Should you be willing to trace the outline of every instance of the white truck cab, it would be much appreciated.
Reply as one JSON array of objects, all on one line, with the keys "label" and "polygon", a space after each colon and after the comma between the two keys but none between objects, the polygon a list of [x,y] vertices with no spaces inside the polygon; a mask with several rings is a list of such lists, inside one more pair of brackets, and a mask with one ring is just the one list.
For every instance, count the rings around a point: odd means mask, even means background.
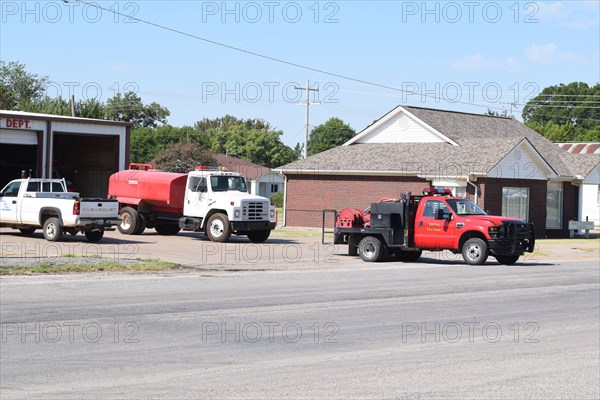
[{"label": "white truck cab", "polygon": [[211,240],[219,242],[227,241],[231,234],[246,235],[252,242],[263,242],[269,237],[270,231],[276,227],[276,216],[275,209],[267,198],[249,194],[245,179],[239,173],[223,171],[215,167],[197,167],[196,171],[191,171],[188,175],[184,203],[184,212],[179,224],[182,229],[200,231],[205,231]]}]

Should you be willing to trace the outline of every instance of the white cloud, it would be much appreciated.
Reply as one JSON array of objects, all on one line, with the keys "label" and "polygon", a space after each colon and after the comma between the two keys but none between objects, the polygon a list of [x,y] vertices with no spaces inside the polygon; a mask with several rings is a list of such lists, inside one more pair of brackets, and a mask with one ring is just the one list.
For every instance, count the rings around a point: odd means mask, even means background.
[{"label": "white cloud", "polygon": [[530,17],[538,20],[541,22],[549,22],[565,28],[577,30],[588,30],[600,26],[600,19],[597,17],[600,10],[600,4],[596,1],[557,1],[553,2],[538,2],[534,3],[535,7],[528,8],[526,11],[531,13]]},{"label": "white cloud", "polygon": [[557,45],[550,43],[543,45],[537,45],[535,44],[525,49],[525,53],[527,58],[532,61],[540,63],[548,64],[553,62],[556,56]]},{"label": "white cloud", "polygon": [[519,65],[518,61],[513,57],[509,57],[504,60],[498,60],[490,57],[486,57],[479,53],[466,56],[456,59],[451,62],[451,66],[456,69],[463,70],[493,69],[503,69],[512,70],[518,67]]},{"label": "white cloud", "polygon": [[557,61],[576,64],[580,64],[586,62],[586,57],[576,53],[564,51],[559,51],[557,46],[553,43],[546,44],[540,45],[535,44],[525,49],[525,56],[531,61],[544,64],[550,64]]}]

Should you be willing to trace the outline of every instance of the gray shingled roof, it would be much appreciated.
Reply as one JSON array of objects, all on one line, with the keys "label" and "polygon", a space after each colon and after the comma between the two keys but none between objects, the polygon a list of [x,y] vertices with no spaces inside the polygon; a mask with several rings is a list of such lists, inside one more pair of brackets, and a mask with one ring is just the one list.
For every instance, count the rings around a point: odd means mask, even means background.
[{"label": "gray shingled roof", "polygon": [[[485,173],[495,165],[523,139],[527,139],[559,176],[574,176],[565,160],[569,154],[533,130],[513,118],[490,116],[459,112],[404,106],[403,108],[460,145],[454,146],[444,143],[377,143],[355,144],[337,147],[310,157],[278,168],[286,172],[334,171],[357,172],[361,171],[411,173],[410,164],[418,163],[422,167],[416,172],[429,174],[441,171],[458,170],[457,176]],[[443,176],[452,176],[449,172]]]},{"label": "gray shingled roof", "polygon": [[586,177],[600,162],[600,155],[594,154],[577,154],[567,153],[566,159],[574,173],[583,177]]}]

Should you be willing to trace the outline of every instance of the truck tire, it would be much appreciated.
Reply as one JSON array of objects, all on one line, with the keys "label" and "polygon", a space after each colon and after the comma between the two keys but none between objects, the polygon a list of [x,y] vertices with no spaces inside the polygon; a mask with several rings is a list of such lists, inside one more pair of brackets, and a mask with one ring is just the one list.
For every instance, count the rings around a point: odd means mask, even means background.
[{"label": "truck tire", "polygon": [[488,247],[487,243],[483,240],[479,238],[472,238],[467,240],[464,244],[462,248],[462,253],[464,261],[468,264],[473,265],[481,265],[485,263],[487,259],[489,254]]},{"label": "truck tire", "polygon": [[414,262],[418,260],[421,256],[422,255],[422,251],[421,250],[415,251],[408,251],[396,250],[394,254],[396,259],[399,261],[406,262]]},{"label": "truck tire", "polygon": [[117,227],[120,233],[128,235],[134,234],[140,225],[141,221],[138,211],[130,207],[125,207],[120,210],[121,225],[120,223]]},{"label": "truck tire", "polygon": [[62,240],[64,231],[63,227],[59,219],[54,217],[46,219],[43,225],[43,234],[45,239],[52,242],[56,242]]},{"label": "truck tire", "polygon": [[373,236],[367,236],[361,240],[358,247],[360,256],[363,261],[368,262],[378,262],[382,260],[385,253],[384,247],[381,241],[377,238]]},{"label": "truck tire", "polygon": [[177,234],[180,230],[180,228],[178,224],[168,223],[157,223],[156,225],[155,223],[155,231],[161,235],[169,236],[167,235],[173,235]]},{"label": "truck tire", "polygon": [[495,256],[496,260],[501,264],[507,265],[511,265],[515,264],[518,260],[520,256],[518,255],[507,255],[503,256],[497,255],[499,256]]},{"label": "truck tire", "polygon": [[100,241],[103,237],[104,233],[104,229],[96,229],[98,230],[85,231],[85,236],[89,242],[96,242]]},{"label": "truck tire", "polygon": [[255,243],[261,243],[265,241],[269,238],[271,231],[269,230],[259,230],[261,231],[255,231],[249,232],[248,231],[247,236],[251,242]]},{"label": "truck tire", "polygon": [[228,219],[226,215],[221,213],[217,213],[212,215],[209,219],[207,223],[206,229],[206,233],[211,241],[216,242],[226,242],[230,238],[231,234],[230,224]]},{"label": "truck tire", "polygon": [[24,235],[28,236],[32,235],[35,231],[37,229],[33,228],[20,228],[19,231]]}]

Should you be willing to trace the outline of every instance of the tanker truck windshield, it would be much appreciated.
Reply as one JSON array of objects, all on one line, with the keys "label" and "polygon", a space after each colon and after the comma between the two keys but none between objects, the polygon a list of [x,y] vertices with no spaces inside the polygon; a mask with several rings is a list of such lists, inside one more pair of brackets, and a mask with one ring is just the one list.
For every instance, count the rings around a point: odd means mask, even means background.
[{"label": "tanker truck windshield", "polygon": [[211,186],[213,192],[226,191],[234,191],[247,192],[247,188],[244,177],[238,176],[211,176],[210,180]]}]

